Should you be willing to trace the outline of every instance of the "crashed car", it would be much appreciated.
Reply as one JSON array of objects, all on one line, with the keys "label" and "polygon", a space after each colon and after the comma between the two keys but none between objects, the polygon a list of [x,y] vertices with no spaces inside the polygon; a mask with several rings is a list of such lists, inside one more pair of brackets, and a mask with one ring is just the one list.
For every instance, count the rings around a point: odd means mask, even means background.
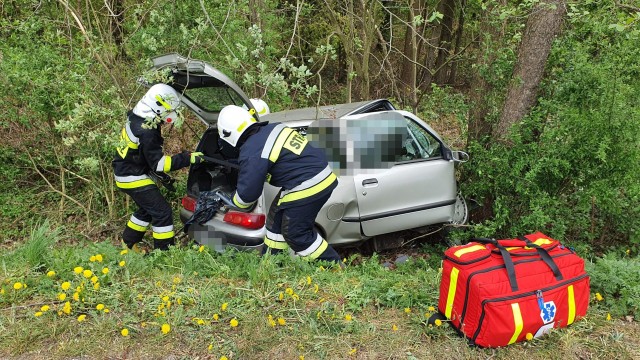
[{"label": "crashed car", "polygon": [[[464,152],[451,150],[438,134],[427,124],[410,112],[398,110],[386,98],[370,101],[282,111],[256,117],[258,121],[280,122],[296,130],[316,146],[325,149],[329,161],[339,180],[339,184],[316,218],[316,229],[334,247],[356,245],[373,238],[377,250],[399,246],[397,238],[388,234],[411,229],[423,229],[442,224],[463,224],[467,221],[468,211],[465,199],[458,190],[455,175],[455,164],[469,159]],[[264,226],[268,210],[279,189],[266,183],[262,195],[251,212],[240,212],[221,202],[211,218],[201,224],[192,220],[200,194],[234,194],[237,181],[237,166],[234,167],[234,151],[219,140],[216,122],[221,109],[228,104],[251,107],[250,101],[237,84],[206,62],[186,58],[176,54],[170,54],[153,59],[154,69],[168,71],[171,80],[170,85],[183,93],[183,103],[207,125],[196,150],[204,153],[210,161],[190,167],[187,183],[187,193],[182,200],[180,217],[183,222],[190,222],[186,233],[197,242],[221,251],[230,246],[243,250],[261,249],[266,231]]]}]

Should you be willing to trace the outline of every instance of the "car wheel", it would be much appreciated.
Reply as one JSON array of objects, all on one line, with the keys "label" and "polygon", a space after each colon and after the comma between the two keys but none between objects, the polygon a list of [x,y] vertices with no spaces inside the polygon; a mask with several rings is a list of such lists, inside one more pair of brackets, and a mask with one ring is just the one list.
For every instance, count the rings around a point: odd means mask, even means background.
[{"label": "car wheel", "polygon": [[450,224],[457,225],[462,225],[467,223],[468,219],[468,207],[466,202],[461,192],[458,192],[454,206],[454,213]]}]

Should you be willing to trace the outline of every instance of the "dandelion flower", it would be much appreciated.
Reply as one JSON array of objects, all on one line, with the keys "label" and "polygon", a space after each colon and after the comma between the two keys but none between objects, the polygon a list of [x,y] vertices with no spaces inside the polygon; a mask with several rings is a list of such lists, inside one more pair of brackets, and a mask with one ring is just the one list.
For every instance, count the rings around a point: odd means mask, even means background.
[{"label": "dandelion flower", "polygon": [[181,282],[181,278],[177,276],[173,278],[173,283],[175,284],[179,284]]},{"label": "dandelion flower", "polygon": [[294,294],[291,295],[292,299],[295,300],[299,300],[299,295],[294,293]]},{"label": "dandelion flower", "polygon": [[77,274],[81,274],[84,270],[84,268],[80,266],[74,268],[74,272]]},{"label": "dandelion flower", "polygon": [[225,356],[223,356],[218,360],[227,360],[229,359]]},{"label": "dandelion flower", "polygon": [[119,266],[122,267],[124,267],[126,264],[127,263],[123,260],[119,262]]},{"label": "dandelion flower", "polygon": [[69,301],[67,301],[64,305],[62,311],[66,314],[70,314],[71,312],[71,305]]},{"label": "dandelion flower", "polygon": [[105,308],[104,311],[104,313],[108,313],[111,311],[107,308]]},{"label": "dandelion flower", "polygon": [[408,314],[411,313],[411,308],[407,307],[405,309],[404,307],[404,312]]},{"label": "dandelion flower", "polygon": [[102,262],[103,260],[103,256],[101,254],[97,254],[96,256],[95,254],[95,258],[97,262]]},{"label": "dandelion flower", "polygon": [[105,308],[105,305],[101,303],[99,304],[97,304],[96,309],[96,310],[101,311]]},{"label": "dandelion flower", "polygon": [[169,297],[167,296],[163,296],[162,299],[164,302],[168,302],[169,301]]},{"label": "dandelion flower", "polygon": [[442,325],[442,321],[440,319],[436,319],[434,322],[436,326],[440,326]]},{"label": "dandelion flower", "polygon": [[126,255],[128,253],[128,249],[125,249],[121,251],[120,254],[121,255]]},{"label": "dandelion flower", "polygon": [[319,287],[318,284],[314,284],[314,293],[317,293],[319,291]]},{"label": "dandelion flower", "polygon": [[598,291],[595,295],[596,300],[598,301],[602,301],[603,299],[602,295],[601,295]]},{"label": "dandelion flower", "polygon": [[50,271],[48,271],[46,275],[49,277],[54,277],[56,274],[56,272],[52,270]]},{"label": "dandelion flower", "polygon": [[196,322],[198,325],[205,325],[205,321],[202,319],[197,319]]},{"label": "dandelion flower", "polygon": [[272,315],[268,315],[268,323],[271,327],[275,327],[276,326],[276,322],[274,320]]},{"label": "dandelion flower", "polygon": [[94,275],[94,276],[91,277],[90,281],[94,284],[98,282],[98,277]]},{"label": "dandelion flower", "polygon": [[178,305],[182,305],[182,299],[180,298],[179,297],[176,301]]},{"label": "dandelion flower", "polygon": [[228,307],[228,302],[227,304],[226,302],[222,304],[221,307],[221,311],[226,311]]},{"label": "dandelion flower", "polygon": [[526,335],[526,339],[527,341],[531,341],[533,338],[533,334],[531,333],[527,333]]},{"label": "dandelion flower", "polygon": [[307,276],[306,281],[307,281],[307,285],[311,285],[312,281],[311,277],[309,276]]},{"label": "dandelion flower", "polygon": [[219,314],[215,313],[214,313],[212,318],[213,318],[214,321],[218,321],[219,319]]},{"label": "dandelion flower", "polygon": [[79,301],[80,297],[80,294],[77,292],[76,291],[73,295],[74,302],[75,301]]},{"label": "dandelion flower", "polygon": [[166,334],[170,332],[171,328],[169,324],[166,323],[161,326],[161,332],[164,334]]},{"label": "dandelion flower", "polygon": [[352,316],[350,314],[346,314],[344,318],[345,318],[346,321],[352,321]]},{"label": "dandelion flower", "polygon": [[94,262],[96,261],[96,257],[92,255],[93,256],[90,256],[89,260],[90,262]]},{"label": "dandelion flower", "polygon": [[80,322],[84,321],[86,319],[86,315],[84,314],[82,314],[78,316],[77,321]]},{"label": "dandelion flower", "polygon": [[17,282],[13,284],[13,288],[16,290],[19,290],[23,288],[23,284],[21,282]]},{"label": "dandelion flower", "polygon": [[279,301],[282,301],[284,297],[284,294],[281,292],[280,292],[278,297]]},{"label": "dandelion flower", "polygon": [[607,313],[606,319],[607,321],[611,321],[612,318],[610,313]]},{"label": "dandelion flower", "polygon": [[300,355],[299,358],[299,360],[305,360],[305,359],[304,355]]},{"label": "dandelion flower", "polygon": [[43,312],[39,311],[34,314],[35,317],[39,317],[43,315]]},{"label": "dandelion flower", "polygon": [[286,288],[285,291],[286,294],[289,295],[293,295],[293,293],[294,293],[292,288]]},{"label": "dandelion flower", "polygon": [[101,283],[97,282],[93,285],[94,290],[99,290],[100,286],[100,284]]},{"label": "dandelion flower", "polygon": [[47,305],[43,305],[40,309],[40,311],[45,312],[49,310],[51,308]]},{"label": "dandelion flower", "polygon": [[285,319],[280,317],[280,318],[277,319],[277,321],[280,326],[284,326],[286,325],[286,321]]},{"label": "dandelion flower", "polygon": [[129,334],[129,330],[127,328],[123,328],[121,331],[121,335],[124,337],[127,337]]},{"label": "dandelion flower", "polygon": [[205,246],[203,245],[202,245],[198,248],[198,252],[203,252],[205,250]]},{"label": "dandelion flower", "polygon": [[349,352],[349,355],[355,355],[357,351],[357,350],[356,348],[352,348]]},{"label": "dandelion flower", "polygon": [[64,282],[61,284],[61,288],[66,291],[67,289],[68,291],[71,285],[70,282]]},{"label": "dandelion flower", "polygon": [[64,301],[66,298],[66,294],[64,293],[59,293],[58,296],[57,296],[60,301]]},{"label": "dandelion flower", "polygon": [[393,324],[392,327],[392,331],[397,331],[398,329],[398,328],[396,324]]},{"label": "dandelion flower", "polygon": [[435,308],[433,306],[429,306],[428,310],[431,311],[435,311]]},{"label": "dandelion flower", "polygon": [[238,320],[235,318],[234,318],[230,320],[230,326],[235,328],[236,327],[238,326]]},{"label": "dandelion flower", "polygon": [[210,345],[209,343],[208,350],[208,351],[212,351],[213,347],[213,346],[212,342]]}]

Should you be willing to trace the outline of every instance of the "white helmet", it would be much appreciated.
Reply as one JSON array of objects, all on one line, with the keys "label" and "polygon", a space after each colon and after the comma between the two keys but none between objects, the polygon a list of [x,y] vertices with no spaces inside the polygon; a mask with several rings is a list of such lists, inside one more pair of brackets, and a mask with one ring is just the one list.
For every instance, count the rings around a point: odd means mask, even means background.
[{"label": "white helmet", "polygon": [[166,84],[157,84],[152,86],[136,105],[133,110],[133,113],[144,118],[158,118],[167,123],[171,123],[176,120],[177,116],[176,110],[181,106],[180,95],[174,88]]},{"label": "white helmet", "polygon": [[228,105],[222,109],[219,115],[217,125],[220,138],[224,140],[231,145],[235,147],[241,135],[251,124],[256,122],[256,121],[247,110],[235,105]]},{"label": "white helmet", "polygon": [[[265,115],[270,113],[270,109],[266,102],[261,99],[255,98],[251,98],[250,101],[256,113],[260,116]],[[249,110],[246,105],[243,105],[243,109],[248,110]]]}]

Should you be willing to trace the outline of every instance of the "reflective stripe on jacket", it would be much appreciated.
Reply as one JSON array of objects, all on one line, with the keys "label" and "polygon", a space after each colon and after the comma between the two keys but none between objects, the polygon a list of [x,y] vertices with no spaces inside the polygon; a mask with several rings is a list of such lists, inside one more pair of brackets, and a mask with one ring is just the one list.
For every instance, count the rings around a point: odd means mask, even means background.
[{"label": "reflective stripe on jacket", "polygon": [[307,139],[296,131],[282,124],[276,123],[267,125],[257,124],[251,126],[260,126],[259,130],[248,138],[240,147],[239,163],[240,167],[237,190],[233,198],[234,203],[241,208],[250,207],[259,197],[263,192],[264,183],[267,179],[271,185],[282,188],[281,196],[278,200],[278,205],[284,207],[292,204],[301,205],[310,201],[333,190],[337,185],[337,178],[329,166],[325,155],[323,151],[314,147],[308,143]]}]

